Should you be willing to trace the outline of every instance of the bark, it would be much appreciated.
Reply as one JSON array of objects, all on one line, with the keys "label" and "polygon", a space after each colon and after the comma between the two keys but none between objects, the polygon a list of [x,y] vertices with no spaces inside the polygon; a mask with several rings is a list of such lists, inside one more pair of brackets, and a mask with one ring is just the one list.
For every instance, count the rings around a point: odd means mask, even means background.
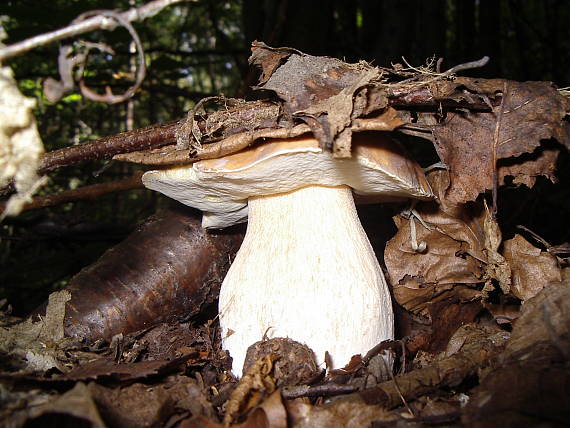
[{"label": "bark", "polygon": [[154,216],[120,244],[110,249],[94,264],[85,268],[72,278],[68,287],[72,296],[66,307],[65,322],[65,335],[93,340],[101,338],[109,340],[116,334],[136,331],[159,323],[183,320],[200,313],[203,307],[211,303],[217,298],[220,285],[243,237],[241,229],[233,228],[217,233],[208,232],[201,227],[199,212],[177,204],[176,207]]}]

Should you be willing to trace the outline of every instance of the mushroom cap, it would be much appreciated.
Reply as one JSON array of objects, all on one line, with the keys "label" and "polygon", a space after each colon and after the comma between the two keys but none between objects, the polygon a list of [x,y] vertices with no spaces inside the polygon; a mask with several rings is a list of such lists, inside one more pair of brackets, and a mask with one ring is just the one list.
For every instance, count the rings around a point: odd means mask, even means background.
[{"label": "mushroom cap", "polygon": [[291,139],[270,140],[237,153],[220,158],[199,161],[192,164],[163,170],[147,171],[141,179],[147,188],[158,191],[189,206],[202,210],[204,214],[202,224],[205,228],[220,228],[230,226],[247,220],[247,199],[252,196],[263,196],[287,192],[311,185],[334,186],[346,185],[351,187],[355,193],[377,201],[395,200],[411,198],[430,199],[434,197],[430,187],[420,166],[408,156],[397,142],[385,134],[377,132],[353,133],[351,158],[334,158],[332,153],[322,150],[317,140],[311,136],[303,136]]}]

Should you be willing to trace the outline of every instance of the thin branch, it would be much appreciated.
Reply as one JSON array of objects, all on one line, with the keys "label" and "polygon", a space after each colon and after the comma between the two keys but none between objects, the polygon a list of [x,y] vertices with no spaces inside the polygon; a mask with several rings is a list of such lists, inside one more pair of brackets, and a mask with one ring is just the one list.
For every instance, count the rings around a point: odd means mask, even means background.
[{"label": "thin branch", "polygon": [[[0,49],[0,62],[12,57],[22,54],[32,49],[49,44],[54,42],[98,29],[111,30],[117,27],[118,23],[114,18],[103,15],[97,15],[92,17],[51,32],[38,35],[20,42],[10,45]],[[186,1],[197,1],[195,0],[155,0],[137,8],[132,8],[118,15],[126,22],[141,21],[157,14],[163,9],[174,4]]]},{"label": "thin branch", "polygon": [[[144,188],[141,179],[142,175],[142,171],[137,171],[131,177],[121,180],[85,186],[76,189],[64,191],[55,194],[38,196],[34,197],[31,202],[24,205],[22,211],[42,208],[50,206],[54,206],[69,202],[81,200],[93,200],[98,198],[103,195],[110,193],[135,189]],[[0,202],[0,213],[5,209],[6,202]]]},{"label": "thin branch", "polygon": [[75,146],[68,147],[46,153],[41,161],[40,172],[44,173],[56,169],[60,167],[72,165],[80,162],[110,158],[116,154],[159,147],[163,145],[175,142],[175,133],[181,121],[176,120],[160,124],[155,124],[148,127],[105,137]]},{"label": "thin branch", "polygon": [[498,209],[497,205],[498,185],[498,177],[497,154],[497,148],[499,144],[500,130],[505,107],[505,101],[508,95],[508,83],[505,81],[503,85],[503,93],[497,116],[495,128],[493,136],[492,157],[492,162],[493,174],[492,178],[493,182],[492,186],[492,217],[496,221]]},{"label": "thin branch", "polygon": [[490,56],[485,56],[480,59],[475,61],[468,62],[461,64],[459,64],[449,69],[442,74],[446,75],[455,74],[455,73],[466,70],[484,67],[490,60]]},{"label": "thin branch", "polygon": [[351,385],[344,385],[331,382],[326,384],[310,386],[312,385],[304,385],[285,387],[282,392],[283,398],[292,399],[302,397],[326,397],[351,393],[357,391],[358,387]]}]

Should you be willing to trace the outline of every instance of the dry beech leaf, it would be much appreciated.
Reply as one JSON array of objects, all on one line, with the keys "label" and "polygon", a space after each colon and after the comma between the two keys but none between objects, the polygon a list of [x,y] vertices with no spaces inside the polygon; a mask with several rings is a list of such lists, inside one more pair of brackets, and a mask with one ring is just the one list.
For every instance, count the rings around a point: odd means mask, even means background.
[{"label": "dry beech leaf", "polygon": [[397,215],[394,220],[399,230],[395,236],[387,243],[385,251],[385,261],[396,300],[408,310],[428,316],[427,303],[450,298],[454,295],[462,301],[474,299],[479,292],[469,287],[481,282],[484,274],[484,264],[486,257],[484,242],[485,238],[480,209],[469,209],[463,205],[455,204],[446,200],[442,195],[449,182],[447,171],[433,171],[427,176],[433,191],[440,199],[439,205],[434,202],[420,203],[415,206],[415,211],[429,228],[425,227],[419,220],[413,220],[415,224],[417,241],[427,243],[427,250],[422,253],[413,251],[411,244],[411,220]]},{"label": "dry beech leaf", "polygon": [[263,72],[260,88],[273,91],[283,100],[283,110],[287,115],[307,123],[323,147],[332,148],[334,156],[343,157],[350,157],[350,127],[352,119],[383,109],[388,105],[386,96],[380,91],[374,89],[373,83],[380,81],[380,70],[365,63],[349,64],[334,58],[312,56],[288,49],[274,49],[261,44],[253,44],[250,62],[261,68]]},{"label": "dry beech leaf", "polygon": [[195,379],[180,375],[181,376],[171,376],[151,385],[136,383],[128,386],[124,385],[119,388],[111,388],[102,386],[94,382],[89,383],[88,388],[101,414],[110,426],[124,427],[163,426],[174,413],[189,412],[193,415],[200,415],[211,418],[215,418],[215,413],[212,404],[208,402],[207,397]]},{"label": "dry beech leaf", "polygon": [[[523,307],[521,315],[515,324],[506,352],[510,355],[519,354],[541,341],[548,341],[557,346],[570,342],[570,282],[551,282],[534,297],[526,301]],[[566,345],[559,350],[564,353],[566,358],[570,358],[570,347]]]},{"label": "dry beech leaf", "polygon": [[189,359],[189,355],[177,359],[161,361],[144,361],[120,364],[109,358],[100,358],[89,363],[83,364],[75,368],[63,376],[58,378],[58,380],[113,380],[121,382],[130,382],[134,380],[147,378],[151,376],[165,374],[179,369]]},{"label": "dry beech leaf", "polygon": [[267,419],[270,428],[287,428],[287,413],[283,403],[280,390],[276,390],[265,400],[260,404],[259,408],[263,410]]},{"label": "dry beech leaf", "polygon": [[26,369],[33,371],[46,371],[55,367],[65,373],[66,368],[63,362],[69,360],[65,354],[65,344],[70,341],[64,338],[64,327],[65,305],[71,298],[70,292],[66,290],[50,293],[45,315],[35,322],[31,317],[17,324],[9,326],[0,326],[0,352],[19,357],[25,360]]},{"label": "dry beech leaf", "polygon": [[399,418],[396,414],[378,406],[372,405],[368,405],[356,396],[351,396],[353,399],[344,399],[331,402],[322,406],[314,406],[301,401],[293,401],[287,403],[288,414],[294,428],[319,428],[342,427],[371,427],[373,422],[383,422],[395,424]]},{"label": "dry beech leaf", "polygon": [[549,283],[562,280],[561,270],[558,264],[556,257],[549,253],[533,246],[520,235],[516,234],[514,238],[504,242],[502,253],[510,265],[512,270],[512,278],[511,293],[518,298],[524,301],[533,297]]},{"label": "dry beech leaf", "polygon": [[[555,153],[542,154],[539,147],[542,140],[553,138],[562,144],[570,145],[569,138],[563,123],[563,119],[568,109],[568,102],[549,82],[516,82],[497,79],[490,80],[474,79],[458,79],[457,85],[466,87],[472,92],[493,94],[493,99],[507,84],[507,92],[503,107],[503,113],[496,150],[496,156],[498,160],[509,158],[506,169],[499,168],[499,184],[503,182],[506,175],[514,176],[518,183],[532,183],[532,178],[543,174],[552,179],[553,173],[552,164]],[[500,106],[495,106],[492,112],[457,112],[449,113],[445,121],[432,127],[436,149],[441,159],[450,168],[451,184],[447,192],[447,198],[457,202],[465,202],[475,200],[480,193],[493,187],[493,146],[496,123]],[[528,160],[522,154],[533,154]]]}]

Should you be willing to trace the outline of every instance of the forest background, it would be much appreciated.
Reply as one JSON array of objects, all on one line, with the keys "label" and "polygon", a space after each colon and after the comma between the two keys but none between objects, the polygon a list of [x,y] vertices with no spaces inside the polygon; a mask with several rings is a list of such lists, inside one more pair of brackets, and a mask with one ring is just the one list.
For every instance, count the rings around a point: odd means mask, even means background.
[{"label": "forest background", "polygon": [[[443,57],[443,69],[488,55],[492,60],[486,67],[462,73],[474,77],[553,81],[559,87],[570,86],[570,6],[564,0],[362,0],[350,1],[245,0],[239,1],[199,0],[172,5],[153,18],[133,23],[143,45],[147,67],[146,78],[134,97],[127,102],[111,105],[87,100],[75,91],[54,104],[47,100],[41,87],[48,77],[58,79],[57,60],[60,45],[56,43],[36,49],[5,62],[12,67],[23,93],[38,100],[36,114],[41,136],[48,151],[160,122],[181,118],[198,100],[212,95],[245,96],[258,77],[247,63],[251,41],[258,40],[273,46],[289,46],[310,54],[337,57],[349,62],[364,60],[381,67],[396,64],[419,66]],[[145,218],[154,213],[165,200],[153,192],[140,189],[109,194],[96,200],[70,202],[53,207],[28,211],[17,217],[6,219],[0,226],[0,296],[12,304],[15,314],[21,315],[36,307],[53,290],[61,287],[83,267],[93,262],[108,248],[121,241]],[[517,201],[500,221],[513,225],[525,225],[554,245],[570,241],[570,230],[560,230],[561,219],[570,218],[570,199],[568,157],[561,155],[557,185],[540,179],[533,190],[513,187],[501,192],[502,204]],[[124,1],[14,0],[0,4],[1,24],[7,34],[6,45],[66,26],[82,12],[101,9],[125,9],[141,5],[142,1]],[[69,42],[105,43],[113,48],[114,55],[93,50],[84,74],[90,87],[102,93],[108,85],[118,94],[133,84],[136,58],[130,35],[123,27],[112,31],[94,31]],[[108,161],[96,161],[51,172],[49,182],[39,193],[48,194],[96,183],[116,181],[132,175],[134,166]],[[407,142],[424,166],[437,160],[430,144],[416,144],[411,137]],[[503,229],[504,239],[509,239],[514,231]]]}]

